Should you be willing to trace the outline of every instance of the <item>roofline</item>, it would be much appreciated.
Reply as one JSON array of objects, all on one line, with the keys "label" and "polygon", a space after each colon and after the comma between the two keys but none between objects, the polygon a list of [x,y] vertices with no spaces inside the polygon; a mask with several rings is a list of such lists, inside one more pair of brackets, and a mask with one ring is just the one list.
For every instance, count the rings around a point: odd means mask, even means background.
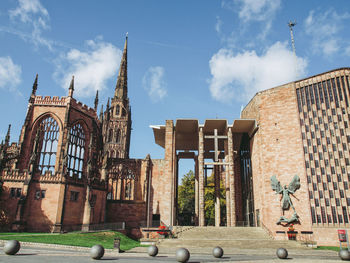
[{"label": "roofline", "polygon": [[341,67],[339,68],[338,68],[321,73],[311,76],[297,80],[289,82],[276,86],[275,86],[271,88],[256,92],[255,94],[249,101],[242,110],[243,111],[257,95],[270,90],[281,87],[286,85],[303,81],[309,79],[326,74],[337,71],[344,70],[350,70],[350,67]]}]

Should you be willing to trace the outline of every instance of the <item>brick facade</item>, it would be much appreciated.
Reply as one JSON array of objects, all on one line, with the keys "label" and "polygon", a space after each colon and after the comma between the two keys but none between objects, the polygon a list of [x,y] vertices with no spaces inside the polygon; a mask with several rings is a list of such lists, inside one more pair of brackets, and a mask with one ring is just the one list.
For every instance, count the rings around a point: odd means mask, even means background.
[{"label": "brick facade", "polygon": [[[278,236],[275,231],[286,231],[286,227],[275,223],[281,215],[280,204],[280,197],[271,190],[270,179],[274,174],[283,185],[288,185],[295,174],[299,176],[301,185],[300,189],[291,197],[297,213],[300,217],[300,222],[294,225],[301,238],[301,231],[314,231],[313,239],[321,245],[329,244],[338,245],[336,230],[349,227],[348,179],[349,152],[347,139],[350,133],[347,127],[349,107],[348,101],[350,97],[348,81],[349,75],[349,69],[342,69],[329,72],[257,93],[241,113],[241,118],[253,118],[257,120],[259,128],[252,139],[251,144],[254,191],[254,208],[259,210],[261,224],[268,229],[274,236]],[[287,217],[291,217],[292,209],[286,212]]]}]

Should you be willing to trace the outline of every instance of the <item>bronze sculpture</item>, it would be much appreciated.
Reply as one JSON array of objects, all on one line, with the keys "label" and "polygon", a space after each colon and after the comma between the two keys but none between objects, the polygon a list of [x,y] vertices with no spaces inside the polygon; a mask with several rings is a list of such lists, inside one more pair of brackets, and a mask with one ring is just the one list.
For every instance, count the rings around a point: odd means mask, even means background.
[{"label": "bronze sculpture", "polygon": [[300,178],[296,175],[294,176],[292,180],[288,186],[288,188],[286,184],[283,188],[280,183],[277,179],[275,175],[273,176],[272,176],[270,180],[272,189],[277,193],[275,194],[281,194],[282,196],[282,205],[281,207],[283,212],[291,207],[294,211],[293,216],[289,219],[282,215],[277,223],[277,224],[281,224],[283,222],[288,224],[297,221],[299,221],[299,217],[297,214],[289,194],[294,194],[300,187]]}]

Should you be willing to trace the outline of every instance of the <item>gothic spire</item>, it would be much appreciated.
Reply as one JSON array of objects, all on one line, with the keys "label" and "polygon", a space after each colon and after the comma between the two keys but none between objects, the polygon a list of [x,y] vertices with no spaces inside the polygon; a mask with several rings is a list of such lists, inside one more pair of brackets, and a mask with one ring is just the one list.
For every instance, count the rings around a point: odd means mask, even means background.
[{"label": "gothic spire", "polygon": [[36,74],[36,77],[34,82],[33,85],[31,94],[29,98],[29,102],[33,102],[34,99],[36,94],[38,83],[38,74]]},{"label": "gothic spire", "polygon": [[94,103],[94,108],[97,113],[98,100],[99,102],[98,95],[98,89],[96,92],[96,95]]},{"label": "gothic spire", "polygon": [[73,74],[72,79],[69,87],[69,91],[68,95],[69,97],[73,97],[74,85],[74,76]]},{"label": "gothic spire", "polygon": [[106,108],[106,110],[109,110],[110,102],[109,103],[109,99],[108,97]]},{"label": "gothic spire", "polygon": [[7,133],[5,139],[5,145],[9,145],[10,137],[11,124],[9,124]]},{"label": "gothic spire", "polygon": [[102,121],[103,121],[103,103],[101,106],[100,115],[99,119]]},{"label": "gothic spire", "polygon": [[126,35],[125,45],[124,43],[124,49],[121,61],[118,75],[117,82],[115,90],[115,97],[122,99],[126,99],[127,97],[127,50],[128,36],[128,32]]},{"label": "gothic spire", "polygon": [[33,84],[32,91],[31,95],[34,95],[35,97],[36,93],[38,84],[38,74],[36,74],[36,76],[35,80]]}]

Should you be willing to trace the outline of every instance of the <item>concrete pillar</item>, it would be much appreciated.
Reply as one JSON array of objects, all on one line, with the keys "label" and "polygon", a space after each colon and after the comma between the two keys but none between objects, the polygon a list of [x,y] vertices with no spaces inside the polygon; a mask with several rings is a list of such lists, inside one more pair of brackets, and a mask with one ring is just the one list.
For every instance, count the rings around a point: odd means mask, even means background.
[{"label": "concrete pillar", "polygon": [[173,225],[176,218],[174,213],[175,211],[175,192],[176,188],[175,183],[175,174],[176,170],[175,168],[176,162],[175,158],[176,154],[175,145],[175,134],[173,122],[172,120],[166,120],[165,135],[165,162],[166,162],[164,174],[164,183],[168,183],[167,188],[169,195],[163,197],[163,203],[170,204],[170,206],[163,207],[161,214],[161,221],[168,225]]},{"label": "concrete pillar", "polygon": [[199,191],[199,219],[199,226],[205,226],[205,213],[204,194],[205,196],[204,187],[204,139],[203,128],[200,128],[199,132],[198,159],[198,181],[199,187],[198,185]]},{"label": "concrete pillar", "polygon": [[228,168],[229,172],[230,190],[230,197],[229,201],[230,205],[230,212],[231,226],[235,226],[236,224],[236,214],[235,195],[235,187],[234,168],[234,161],[233,142],[233,137],[231,128],[229,128],[228,133],[228,158],[229,164]]},{"label": "concrete pillar", "polygon": [[220,226],[221,219],[220,206],[220,167],[217,165],[215,165],[214,168],[214,178],[215,196],[215,226],[218,227]]},{"label": "concrete pillar", "polygon": [[195,160],[195,225],[198,226],[199,222],[199,186],[198,177],[199,179],[198,172],[198,157],[196,157]]}]

